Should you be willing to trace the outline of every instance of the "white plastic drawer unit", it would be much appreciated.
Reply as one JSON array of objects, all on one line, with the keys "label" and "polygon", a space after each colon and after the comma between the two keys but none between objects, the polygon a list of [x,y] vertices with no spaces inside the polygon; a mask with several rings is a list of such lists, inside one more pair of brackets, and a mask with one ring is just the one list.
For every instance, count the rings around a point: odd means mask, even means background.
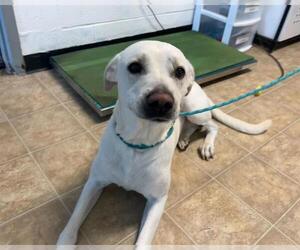
[{"label": "white plastic drawer unit", "polygon": [[226,25],[224,22],[220,21],[208,16],[204,16],[204,14],[201,18],[201,21],[199,31],[204,34],[209,36],[219,41],[222,41],[223,33],[224,35],[225,25]]},{"label": "white plastic drawer unit", "polygon": [[238,49],[243,52],[251,48],[252,43],[257,29],[257,23],[255,23],[255,24],[243,27],[233,27],[231,36],[229,41],[229,45]]},{"label": "white plastic drawer unit", "polygon": [[[244,1],[239,5],[236,17],[235,22],[240,22],[252,20],[260,18],[262,10],[262,6],[258,4],[258,1],[252,1],[248,0],[244,5]],[[228,17],[230,8],[230,0],[226,0],[220,1],[222,3],[219,5],[211,5],[209,4],[210,0],[204,0],[203,2],[204,4],[203,9],[220,15],[225,17],[226,18]]]},{"label": "white plastic drawer unit", "polygon": [[234,47],[241,51],[245,51],[251,48],[252,42],[257,29],[257,25],[261,19],[262,9],[261,0],[218,0],[218,5],[213,4],[216,1],[206,0],[197,0],[194,14],[193,27],[192,29],[214,38],[224,43]]},{"label": "white plastic drawer unit", "polygon": [[[228,42],[229,45],[238,49],[240,49],[244,51],[251,46],[254,37],[258,22],[254,21],[248,22],[243,22],[244,26],[235,26],[232,28],[231,35]],[[201,21],[199,31],[204,34],[209,36],[212,37],[217,40],[222,41],[223,36],[225,31],[225,26],[227,25],[223,22],[208,16],[203,16],[201,17]],[[245,49],[242,48],[245,47]]]}]

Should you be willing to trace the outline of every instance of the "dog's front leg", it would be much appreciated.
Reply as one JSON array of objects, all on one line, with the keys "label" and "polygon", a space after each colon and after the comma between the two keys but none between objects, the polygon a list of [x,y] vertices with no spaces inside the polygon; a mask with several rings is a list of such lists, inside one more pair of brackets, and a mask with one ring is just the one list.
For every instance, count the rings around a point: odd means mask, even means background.
[{"label": "dog's front leg", "polygon": [[70,218],[67,224],[62,233],[61,233],[57,242],[57,245],[73,245],[77,242],[77,237],[80,226],[87,216],[89,212],[93,207],[98,199],[103,189],[104,185],[98,182],[92,178],[89,178],[84,187],[81,193],[80,197]]},{"label": "dog's front leg", "polygon": [[199,148],[199,153],[200,151],[201,157],[205,160],[209,160],[213,158],[214,156],[214,148],[215,140],[217,136],[218,130],[218,125],[212,120],[210,120],[203,124],[203,127],[207,129],[208,132],[204,141],[204,143],[202,146],[202,148]]},{"label": "dog's front leg", "polygon": [[139,234],[136,243],[137,246],[136,249],[142,249],[142,246],[149,245],[150,245],[154,237],[157,228],[164,210],[165,204],[167,199],[167,195],[163,197],[158,199],[148,199],[146,205],[143,215],[142,221]]}]

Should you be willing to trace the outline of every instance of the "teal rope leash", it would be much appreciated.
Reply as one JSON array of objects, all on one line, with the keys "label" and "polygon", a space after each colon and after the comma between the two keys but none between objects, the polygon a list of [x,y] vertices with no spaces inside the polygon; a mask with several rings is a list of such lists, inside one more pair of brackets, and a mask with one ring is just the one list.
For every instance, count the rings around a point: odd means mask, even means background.
[{"label": "teal rope leash", "polygon": [[[250,96],[260,93],[260,92],[270,88],[291,77],[295,75],[300,73],[300,68],[296,68],[296,69],[288,72],[284,75],[274,80],[269,83],[264,85],[259,88],[250,91],[237,97],[236,97],[224,102],[218,103],[210,107],[192,111],[193,112],[182,112],[181,111],[180,116],[190,116],[209,111],[225,106],[239,101]],[[149,145],[143,144],[133,144],[128,142],[123,138],[122,138],[120,134],[116,133],[120,140],[129,147],[136,149],[140,149],[143,150],[152,148],[161,144],[167,140],[172,134],[174,130],[174,121],[171,127],[168,131],[166,137],[162,140],[154,144]]]},{"label": "teal rope leash", "polygon": [[300,73],[300,68],[295,68],[297,69],[288,72],[284,75],[256,89],[250,91],[239,96],[223,102],[221,102],[209,107],[189,112],[182,112],[178,115],[183,116],[190,116],[202,113],[216,109],[237,102],[250,96],[255,95],[274,86],[287,79],[295,75]]},{"label": "teal rope leash", "polygon": [[152,148],[161,144],[167,140],[172,134],[174,130],[174,123],[176,122],[173,122],[172,125],[168,131],[166,137],[162,140],[154,144],[147,145],[145,144],[133,144],[126,141],[120,134],[116,133],[116,134],[120,139],[123,143],[132,148],[136,149],[140,149],[142,150]]}]

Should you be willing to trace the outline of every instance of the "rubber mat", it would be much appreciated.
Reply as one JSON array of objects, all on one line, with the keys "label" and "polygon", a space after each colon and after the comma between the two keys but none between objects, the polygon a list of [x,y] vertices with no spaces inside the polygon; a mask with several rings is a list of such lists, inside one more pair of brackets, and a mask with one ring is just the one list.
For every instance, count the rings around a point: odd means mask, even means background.
[{"label": "rubber mat", "polygon": [[[120,43],[72,52],[51,57],[51,61],[54,67],[81,96],[101,115],[104,115],[111,112],[111,110],[116,101],[117,95],[117,89],[115,88],[108,92],[104,91],[103,80],[103,74],[105,67],[113,56],[137,40],[133,41]],[[202,82],[215,78],[218,76],[222,76],[247,67],[251,64],[256,62],[254,58],[240,52],[233,48],[223,44],[211,38],[205,36],[197,32],[189,31],[184,31],[171,34],[148,38],[148,40],[155,40],[167,42],[179,48],[191,62],[195,69],[196,79]]]}]

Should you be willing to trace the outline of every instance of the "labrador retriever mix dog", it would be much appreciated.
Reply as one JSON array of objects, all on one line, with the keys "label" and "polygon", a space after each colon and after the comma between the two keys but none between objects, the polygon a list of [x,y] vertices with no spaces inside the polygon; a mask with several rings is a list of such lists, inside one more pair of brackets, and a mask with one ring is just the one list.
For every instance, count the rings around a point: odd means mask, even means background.
[{"label": "labrador retriever mix dog", "polygon": [[[185,96],[194,98],[198,91],[194,82],[194,71],[192,66],[180,50],[169,44],[156,41],[141,41],[130,46],[113,58],[106,68],[105,73],[105,83],[106,89],[110,89],[117,84],[119,97],[115,108],[102,139],[100,149],[92,165],[88,179],[84,187],[70,219],[58,240],[57,245],[75,245],[79,228],[98,199],[104,187],[112,183],[119,185],[128,190],[133,190],[144,195],[147,200],[136,244],[136,249],[140,249],[151,243],[163,212],[167,197],[170,184],[170,170],[172,157],[185,119],[178,117]],[[200,108],[192,101],[187,101],[185,108]],[[203,123],[202,114],[196,124],[210,127],[211,122]],[[204,94],[197,97],[197,99],[206,98]],[[200,105],[206,105],[207,99]],[[184,140],[188,140],[185,136],[190,133],[185,133]]]}]

